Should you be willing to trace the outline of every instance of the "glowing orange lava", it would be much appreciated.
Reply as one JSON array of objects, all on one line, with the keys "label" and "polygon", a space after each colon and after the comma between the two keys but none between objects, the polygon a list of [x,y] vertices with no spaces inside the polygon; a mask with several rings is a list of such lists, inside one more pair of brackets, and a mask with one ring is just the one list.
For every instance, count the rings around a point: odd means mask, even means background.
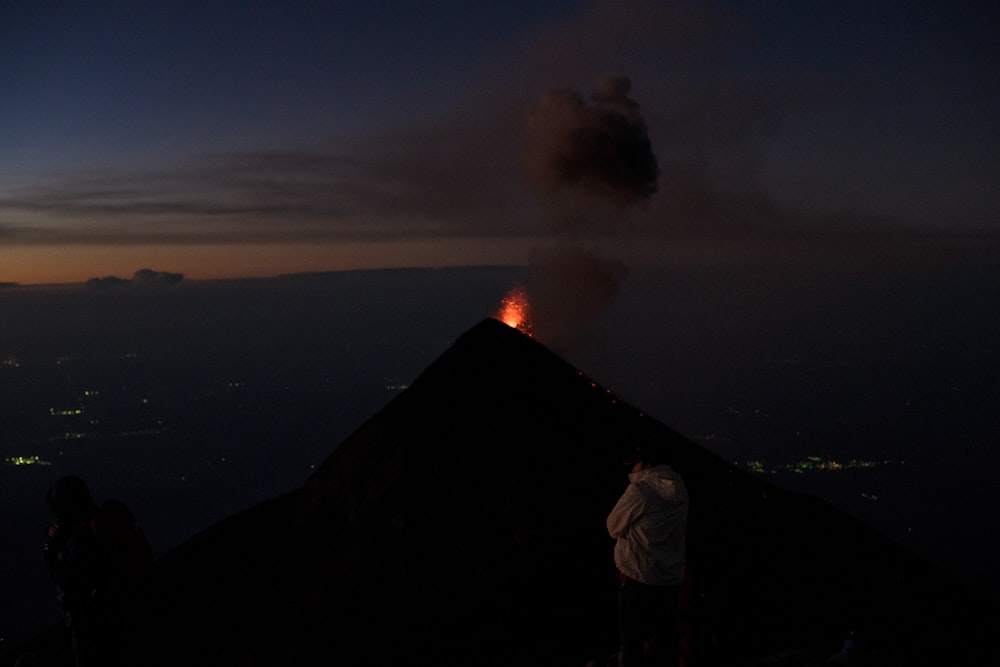
[{"label": "glowing orange lava", "polygon": [[530,309],[525,291],[520,287],[513,287],[503,299],[501,303],[498,319],[511,327],[519,330],[523,333],[531,335],[529,317]]}]

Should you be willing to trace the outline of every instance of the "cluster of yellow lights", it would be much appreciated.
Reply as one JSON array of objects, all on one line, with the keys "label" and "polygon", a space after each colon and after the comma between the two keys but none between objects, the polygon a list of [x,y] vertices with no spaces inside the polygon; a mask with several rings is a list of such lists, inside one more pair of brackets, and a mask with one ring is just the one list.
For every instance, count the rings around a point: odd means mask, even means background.
[{"label": "cluster of yellow lights", "polygon": [[762,460],[752,460],[745,463],[746,468],[755,473],[768,473],[775,474],[779,472],[790,472],[798,474],[803,474],[807,472],[830,472],[853,469],[871,468],[880,465],[888,465],[894,463],[902,463],[888,460],[874,461],[855,459],[851,459],[845,462],[830,460],[817,456],[808,456],[805,460],[779,466],[768,467]]},{"label": "cluster of yellow lights", "polygon": [[53,416],[75,416],[82,415],[85,411],[81,408],[74,408],[58,410],[55,408],[49,408],[49,414]]},{"label": "cluster of yellow lights", "polygon": [[51,463],[47,461],[41,460],[39,456],[34,455],[32,456],[15,456],[6,458],[5,463],[18,466],[31,465],[51,465]]}]

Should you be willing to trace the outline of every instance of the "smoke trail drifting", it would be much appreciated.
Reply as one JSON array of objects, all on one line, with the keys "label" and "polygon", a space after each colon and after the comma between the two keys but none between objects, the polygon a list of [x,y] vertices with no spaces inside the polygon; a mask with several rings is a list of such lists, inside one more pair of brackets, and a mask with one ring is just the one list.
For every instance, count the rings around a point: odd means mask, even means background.
[{"label": "smoke trail drifting", "polygon": [[561,89],[547,92],[527,117],[524,168],[529,185],[547,201],[556,205],[548,224],[560,232],[549,247],[536,250],[529,258],[528,294],[532,305],[533,330],[539,338],[555,348],[566,348],[590,321],[614,300],[627,273],[624,263],[585,246],[580,232],[584,227],[607,235],[628,209],[655,194],[660,170],[637,102],[630,98],[630,80],[623,76],[609,76],[597,82],[591,94],[591,105],[573,90]]}]

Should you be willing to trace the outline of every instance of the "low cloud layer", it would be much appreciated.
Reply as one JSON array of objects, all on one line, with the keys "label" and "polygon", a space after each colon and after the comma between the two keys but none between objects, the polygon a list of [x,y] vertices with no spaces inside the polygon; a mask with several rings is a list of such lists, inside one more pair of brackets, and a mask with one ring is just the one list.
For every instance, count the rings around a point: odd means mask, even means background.
[{"label": "low cloud layer", "polygon": [[126,286],[144,287],[148,288],[173,286],[179,284],[184,278],[183,274],[179,273],[160,271],[144,268],[135,272],[130,280],[114,276],[108,276],[89,279],[86,284],[90,289],[108,289]]},{"label": "low cloud layer", "polygon": [[511,201],[501,192],[507,184],[468,167],[461,155],[466,151],[461,137],[435,142],[430,133],[415,132],[393,137],[366,138],[336,151],[264,151],[205,155],[174,167],[145,170],[110,170],[71,174],[10,190],[0,198],[0,229],[8,240],[23,243],[248,243],[326,240],[369,240],[463,234],[493,234],[509,230],[503,204]]}]

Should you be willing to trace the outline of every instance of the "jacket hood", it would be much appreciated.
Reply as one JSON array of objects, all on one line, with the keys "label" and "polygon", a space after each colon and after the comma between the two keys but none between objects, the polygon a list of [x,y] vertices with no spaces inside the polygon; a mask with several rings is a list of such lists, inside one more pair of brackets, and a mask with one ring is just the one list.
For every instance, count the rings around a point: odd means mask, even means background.
[{"label": "jacket hood", "polygon": [[677,481],[680,477],[671,467],[665,464],[660,464],[653,467],[629,473],[629,481],[645,490],[651,491],[667,502],[674,503],[678,501],[678,488]]},{"label": "jacket hood", "polygon": [[53,515],[61,521],[71,523],[85,520],[89,518],[94,508],[92,497],[88,488],[81,478],[74,476],[67,476],[57,480],[48,491],[45,498],[48,506]]}]

